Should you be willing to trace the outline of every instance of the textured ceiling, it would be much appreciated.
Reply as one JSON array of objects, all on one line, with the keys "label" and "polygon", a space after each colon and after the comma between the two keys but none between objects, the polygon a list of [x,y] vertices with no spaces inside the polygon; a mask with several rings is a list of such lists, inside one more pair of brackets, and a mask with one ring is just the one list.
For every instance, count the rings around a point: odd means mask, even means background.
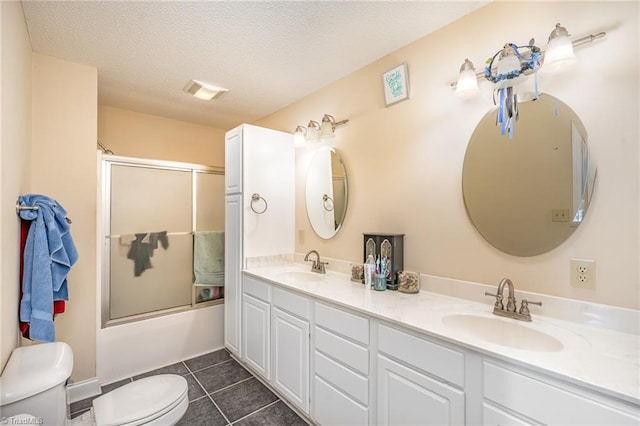
[{"label": "textured ceiling", "polygon": [[[33,51],[97,67],[100,104],[228,129],[242,122],[251,122],[266,116],[484,5],[486,1],[171,1],[24,1],[23,6]],[[216,101],[201,101],[186,94],[181,90],[191,78],[230,89],[228,93]]]}]

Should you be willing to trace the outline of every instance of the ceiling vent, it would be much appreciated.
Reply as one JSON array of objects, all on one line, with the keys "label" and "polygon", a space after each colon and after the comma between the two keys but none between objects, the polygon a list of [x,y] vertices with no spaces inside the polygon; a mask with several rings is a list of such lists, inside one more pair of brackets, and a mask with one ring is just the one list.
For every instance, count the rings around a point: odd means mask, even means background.
[{"label": "ceiling vent", "polygon": [[211,100],[218,99],[229,90],[224,88],[214,86],[209,84],[194,80],[190,80],[187,84],[183,89],[186,93],[188,93],[199,99],[206,100]]}]

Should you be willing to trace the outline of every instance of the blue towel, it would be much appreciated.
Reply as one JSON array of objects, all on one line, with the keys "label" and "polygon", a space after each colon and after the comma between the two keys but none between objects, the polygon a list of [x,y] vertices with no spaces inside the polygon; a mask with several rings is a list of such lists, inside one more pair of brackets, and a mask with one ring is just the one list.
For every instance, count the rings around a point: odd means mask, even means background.
[{"label": "blue towel", "polygon": [[25,244],[24,255],[24,266],[22,288],[23,294],[20,304],[20,321],[29,323],[30,339],[46,342],[51,342],[55,340],[55,332],[53,324],[53,300],[68,300],[67,275],[71,267],[78,260],[78,254],[71,236],[69,224],[66,220],[67,211],[52,198],[36,194],[29,194],[19,197],[18,202],[23,206],[37,206],[38,209],[20,210],[21,219],[32,221]]},{"label": "blue towel", "polygon": [[203,231],[195,233],[194,244],[194,266],[195,284],[217,286],[224,286],[224,231]]}]

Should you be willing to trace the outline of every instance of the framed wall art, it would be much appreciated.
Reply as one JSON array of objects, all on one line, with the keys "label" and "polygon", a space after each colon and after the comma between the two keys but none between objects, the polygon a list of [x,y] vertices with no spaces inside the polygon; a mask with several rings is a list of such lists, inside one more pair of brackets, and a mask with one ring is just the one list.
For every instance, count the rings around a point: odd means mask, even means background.
[{"label": "framed wall art", "polygon": [[385,106],[389,106],[409,98],[409,88],[408,69],[406,63],[403,63],[383,73],[382,77],[384,90]]}]

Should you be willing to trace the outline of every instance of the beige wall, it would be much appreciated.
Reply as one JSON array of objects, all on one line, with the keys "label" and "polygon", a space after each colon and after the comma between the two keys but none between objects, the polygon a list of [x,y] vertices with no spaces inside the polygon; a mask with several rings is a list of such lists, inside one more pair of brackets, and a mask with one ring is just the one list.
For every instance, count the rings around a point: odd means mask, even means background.
[{"label": "beige wall", "polygon": [[28,164],[31,133],[31,48],[20,2],[4,2],[0,3],[0,54],[1,58],[0,79],[0,195],[2,209],[0,211],[0,285],[0,372],[4,367],[11,352],[18,344],[19,262],[19,220],[13,208],[18,196],[26,192],[28,184]]},{"label": "beige wall", "polygon": [[117,155],[164,160],[180,161],[224,167],[224,135],[226,130],[214,128],[107,106],[100,105],[98,109],[98,139]]},{"label": "beige wall", "polygon": [[[349,124],[338,129],[334,145],[345,158],[350,192],[345,225],[335,238],[320,241],[310,228],[304,209],[304,178],[310,154],[302,149],[297,152],[297,207],[296,216],[298,253],[317,248],[322,256],[361,261],[363,231],[405,233],[405,269],[430,274],[496,285],[502,277],[510,277],[518,289],[636,309],[640,307],[638,160],[639,66],[638,2],[495,2],[442,29],[399,50],[255,124],[289,132],[310,119],[319,120],[325,112],[339,119],[349,118]],[[466,101],[454,97],[448,83],[454,80],[466,56],[480,68],[486,58],[494,54],[505,42],[525,43],[533,36],[543,48],[556,22],[562,22],[576,38],[603,30],[609,34],[604,39],[576,50],[579,64],[569,75],[546,76],[541,74],[539,80],[541,90],[559,98],[573,108],[586,127],[591,151],[599,168],[593,203],[584,223],[565,243],[545,254],[526,258],[503,254],[484,241],[467,218],[461,192],[461,173],[466,146],[475,126],[492,105],[489,83],[482,82],[482,96]],[[408,62],[411,99],[385,109],[380,74],[402,62]],[[595,259],[597,266],[597,287],[595,291],[571,288],[569,281],[569,258]]]},{"label": "beige wall", "polygon": [[71,232],[80,257],[68,276],[70,299],[65,313],[56,318],[56,340],[70,343],[74,353],[74,368],[71,379],[80,380],[95,376],[96,331],[96,244],[97,167],[96,150],[97,118],[97,68],[70,62],[38,54],[33,54],[32,116],[33,120],[30,192],[45,194],[57,200],[67,211],[72,222]]}]

